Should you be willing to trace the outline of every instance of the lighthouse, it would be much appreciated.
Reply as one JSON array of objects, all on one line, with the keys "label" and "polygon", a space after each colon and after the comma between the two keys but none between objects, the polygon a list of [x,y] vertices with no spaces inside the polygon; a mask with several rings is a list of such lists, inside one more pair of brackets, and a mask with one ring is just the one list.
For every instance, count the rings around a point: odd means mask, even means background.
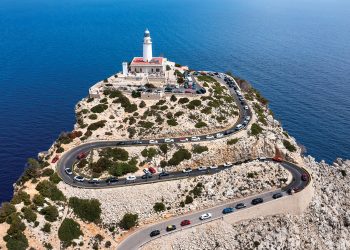
[{"label": "lighthouse", "polygon": [[147,28],[144,33],[143,53],[143,61],[146,62],[150,62],[152,59],[152,43],[149,30]]}]

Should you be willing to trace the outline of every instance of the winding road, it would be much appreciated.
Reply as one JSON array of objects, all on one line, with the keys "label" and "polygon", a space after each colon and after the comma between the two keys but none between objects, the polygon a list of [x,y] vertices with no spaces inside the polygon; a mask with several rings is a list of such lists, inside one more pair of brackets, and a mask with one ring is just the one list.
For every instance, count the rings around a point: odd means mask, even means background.
[{"label": "winding road", "polygon": [[[103,188],[111,188],[130,185],[135,185],[165,181],[197,176],[205,174],[213,174],[231,167],[241,164],[243,162],[236,162],[229,166],[219,165],[218,168],[205,171],[194,170],[190,173],[176,172],[172,172],[167,176],[160,177],[155,175],[150,179],[143,179],[138,176],[134,182],[128,182],[125,178],[121,178],[115,183],[108,183],[104,181],[97,183],[90,183],[86,180],[79,182],[74,180],[75,175],[66,173],[65,168],[71,169],[76,162],[78,153],[91,151],[93,149],[107,147],[118,147],[139,146],[156,145],[164,143],[191,143],[214,140],[231,135],[240,131],[236,128],[238,124],[242,124],[249,117],[250,122],[252,115],[250,108],[246,106],[246,102],[242,103],[234,88],[228,88],[236,103],[239,109],[239,118],[235,124],[230,128],[219,133],[197,136],[201,139],[192,142],[191,137],[171,138],[173,142],[166,142],[165,139],[157,139],[157,144],[153,143],[148,140],[103,141],[90,142],[82,144],[66,152],[57,163],[57,170],[59,175],[65,183],[75,187],[96,189]],[[292,174],[293,178],[291,183],[285,187],[251,197],[245,198],[239,201],[232,201],[204,210],[169,219],[165,221],[145,227],[141,228],[122,241],[118,248],[121,250],[130,250],[137,249],[151,240],[155,239],[170,233],[165,230],[168,225],[176,225],[178,229],[172,232],[181,230],[180,222],[184,220],[191,220],[191,226],[201,225],[202,223],[223,218],[223,209],[227,207],[234,207],[239,203],[244,203],[246,207],[241,209],[247,209],[257,205],[252,205],[251,201],[256,198],[263,198],[264,203],[274,201],[273,194],[280,193],[284,196],[278,199],[283,199],[289,196],[288,191],[294,189],[299,191],[303,189],[308,185],[310,178],[309,173],[303,168],[289,162],[280,162],[281,166],[288,170]],[[212,217],[204,222],[198,218],[205,213],[211,213]],[[150,232],[154,230],[160,230],[160,235],[150,238]],[[221,84],[227,85],[221,78],[215,77]],[[307,181],[302,181],[302,175],[308,175]],[[245,129],[249,123],[248,123],[240,129]],[[233,78],[237,89],[239,89],[238,85]],[[189,141],[183,141],[183,138],[187,138]],[[264,161],[273,161],[269,158]]]}]

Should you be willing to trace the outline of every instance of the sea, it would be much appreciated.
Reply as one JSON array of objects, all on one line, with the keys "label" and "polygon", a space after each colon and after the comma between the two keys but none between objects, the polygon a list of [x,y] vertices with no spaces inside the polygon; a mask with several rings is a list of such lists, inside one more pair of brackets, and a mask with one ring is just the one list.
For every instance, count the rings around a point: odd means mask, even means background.
[{"label": "sea", "polygon": [[28,1],[10,0],[0,0],[0,201],[11,200],[13,190],[12,185],[23,172],[27,158],[37,156],[38,152],[47,150],[62,131],[71,131],[75,122],[74,107],[79,100],[86,96],[91,85],[121,70],[121,63],[142,55],[142,34],[147,27],[150,31],[153,42],[153,55],[162,55],[171,60],[196,70],[231,71],[236,75],[249,81],[270,101],[270,107],[285,129],[316,159],[331,163],[338,157],[350,159],[350,0],[149,0],[32,0]]}]

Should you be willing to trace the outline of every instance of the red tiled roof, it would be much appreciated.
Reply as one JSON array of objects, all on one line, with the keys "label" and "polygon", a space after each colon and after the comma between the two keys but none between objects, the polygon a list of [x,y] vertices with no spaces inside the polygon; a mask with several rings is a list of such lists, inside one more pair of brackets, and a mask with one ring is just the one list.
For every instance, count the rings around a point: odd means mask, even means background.
[{"label": "red tiled roof", "polygon": [[162,65],[163,59],[163,57],[154,57],[150,60],[152,61],[147,62],[143,61],[143,57],[134,57],[131,63],[131,65]]}]

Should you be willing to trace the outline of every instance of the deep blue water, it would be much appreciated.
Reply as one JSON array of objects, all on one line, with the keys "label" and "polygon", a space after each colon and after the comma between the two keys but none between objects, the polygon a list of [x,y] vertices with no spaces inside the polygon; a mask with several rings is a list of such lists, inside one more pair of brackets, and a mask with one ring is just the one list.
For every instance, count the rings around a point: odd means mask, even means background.
[{"label": "deep blue water", "polygon": [[61,131],[72,130],[74,121],[74,104],[87,94],[89,86],[121,69],[121,62],[142,54],[142,35],[146,26],[150,29],[153,42],[154,55],[162,54],[172,60],[198,70],[232,70],[235,74],[252,82],[271,102],[270,106],[283,125],[314,157],[331,162],[337,157],[350,158],[350,127],[348,123],[350,115],[350,1],[346,0],[192,0],[147,0],[78,0],[72,1],[34,0],[30,1],[0,0],[0,160],[0,200],[9,200],[12,194],[12,185],[22,172],[26,159],[49,147]]}]

